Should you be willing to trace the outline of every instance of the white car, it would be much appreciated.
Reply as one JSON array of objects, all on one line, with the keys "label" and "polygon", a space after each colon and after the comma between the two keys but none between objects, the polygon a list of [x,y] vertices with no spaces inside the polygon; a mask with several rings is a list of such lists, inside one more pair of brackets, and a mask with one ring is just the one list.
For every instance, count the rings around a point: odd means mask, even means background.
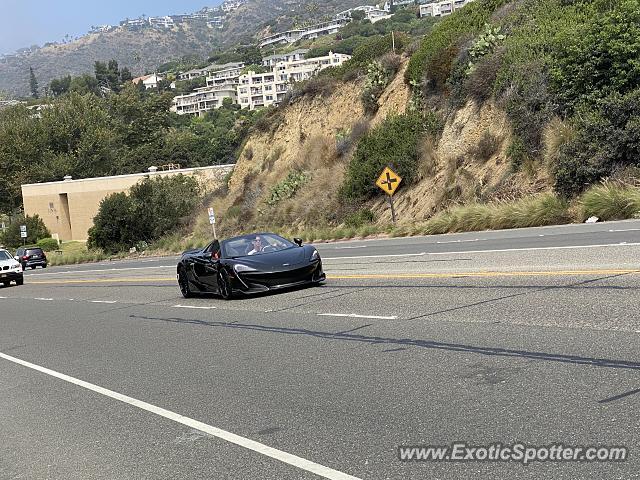
[{"label": "white car", "polygon": [[23,269],[21,264],[6,250],[0,248],[0,281],[5,287],[9,286],[11,281],[15,281],[17,285],[23,285]]}]

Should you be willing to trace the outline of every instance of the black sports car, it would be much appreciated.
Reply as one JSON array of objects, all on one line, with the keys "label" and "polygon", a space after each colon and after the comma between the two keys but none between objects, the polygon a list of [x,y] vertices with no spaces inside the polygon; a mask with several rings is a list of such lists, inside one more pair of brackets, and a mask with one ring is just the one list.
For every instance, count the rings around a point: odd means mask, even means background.
[{"label": "black sports car", "polygon": [[301,239],[294,239],[295,244],[273,233],[258,233],[235,237],[221,241],[215,240],[203,248],[184,252],[177,266],[177,277],[182,296],[188,297],[200,292],[216,293],[225,299],[229,299],[238,293],[248,294],[308,284],[319,284],[326,279],[318,251],[312,245],[302,245]]}]

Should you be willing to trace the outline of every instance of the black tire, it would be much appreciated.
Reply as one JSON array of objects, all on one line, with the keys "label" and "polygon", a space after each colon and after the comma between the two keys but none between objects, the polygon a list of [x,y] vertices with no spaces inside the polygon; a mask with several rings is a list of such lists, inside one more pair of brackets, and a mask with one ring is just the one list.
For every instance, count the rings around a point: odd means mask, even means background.
[{"label": "black tire", "polygon": [[19,286],[23,285],[24,281],[24,279],[22,278],[16,280],[16,285]]},{"label": "black tire", "polygon": [[186,270],[183,268],[181,268],[178,274],[178,282],[180,289],[181,293],[184,298],[189,298],[193,297],[193,293],[190,288],[187,276]]},{"label": "black tire", "polygon": [[42,268],[47,268],[47,264],[43,264],[45,265],[42,265]]},{"label": "black tire", "polygon": [[29,267],[33,270],[37,269],[36,268],[35,264],[34,266]]},{"label": "black tire", "polygon": [[225,300],[229,300],[233,298],[233,294],[230,281],[227,272],[223,270],[223,271],[219,273],[217,278],[218,284],[218,294]]},{"label": "black tire", "polygon": [[2,282],[4,286],[5,287],[9,287],[10,285],[10,281],[4,281]]}]

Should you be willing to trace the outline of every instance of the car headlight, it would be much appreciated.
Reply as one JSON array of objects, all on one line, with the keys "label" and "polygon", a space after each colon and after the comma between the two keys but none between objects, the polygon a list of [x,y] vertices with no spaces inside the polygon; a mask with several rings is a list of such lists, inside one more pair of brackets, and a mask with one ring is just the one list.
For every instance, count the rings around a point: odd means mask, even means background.
[{"label": "car headlight", "polygon": [[256,269],[252,267],[242,264],[237,264],[235,265],[234,266],[234,270],[239,273],[242,272],[256,271]]},{"label": "car headlight", "polygon": [[22,268],[20,264],[15,264],[11,267],[13,270],[22,271]]},{"label": "car headlight", "polygon": [[314,261],[320,259],[319,254],[317,250],[314,250],[311,256],[310,261]]}]

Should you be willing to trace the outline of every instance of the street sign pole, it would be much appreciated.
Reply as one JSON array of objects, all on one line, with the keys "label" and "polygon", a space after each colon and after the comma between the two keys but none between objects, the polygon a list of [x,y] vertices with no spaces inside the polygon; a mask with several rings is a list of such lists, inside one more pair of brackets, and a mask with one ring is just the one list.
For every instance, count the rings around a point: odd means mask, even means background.
[{"label": "street sign pole", "polygon": [[211,224],[212,228],[213,238],[215,239],[217,238],[215,226],[215,223],[213,223]]},{"label": "street sign pole", "polygon": [[393,196],[392,195],[388,195],[388,197],[389,201],[393,224],[397,223],[396,222],[396,217],[393,200]]},{"label": "street sign pole", "polygon": [[209,221],[212,227],[212,232],[214,240],[215,239],[217,238],[215,226],[216,221],[215,220],[215,215],[213,207],[209,207],[208,209],[208,213]]}]

